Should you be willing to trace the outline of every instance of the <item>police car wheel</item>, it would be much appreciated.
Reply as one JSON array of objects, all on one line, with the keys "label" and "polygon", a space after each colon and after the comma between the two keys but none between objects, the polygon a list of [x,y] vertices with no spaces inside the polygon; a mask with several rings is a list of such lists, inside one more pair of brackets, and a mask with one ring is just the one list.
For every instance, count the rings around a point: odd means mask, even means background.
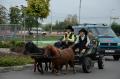
[{"label": "police car wheel", "polygon": [[98,61],[98,68],[100,69],[104,69],[104,67],[103,62],[101,58],[99,58]]}]

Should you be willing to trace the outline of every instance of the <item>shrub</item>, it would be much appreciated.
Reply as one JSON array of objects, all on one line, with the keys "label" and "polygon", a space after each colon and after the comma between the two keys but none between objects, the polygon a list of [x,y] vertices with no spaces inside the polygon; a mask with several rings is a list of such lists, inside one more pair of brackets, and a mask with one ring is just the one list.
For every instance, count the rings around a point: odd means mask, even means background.
[{"label": "shrub", "polygon": [[24,47],[25,45],[25,43],[20,41],[19,41],[15,43],[15,46],[18,47]]},{"label": "shrub", "polygon": [[6,48],[10,47],[10,44],[9,46],[8,41],[1,41],[0,44],[0,48]]},{"label": "shrub", "polygon": [[13,48],[20,47],[24,47],[25,43],[21,41],[16,41],[12,40],[10,41],[0,41],[0,48]]}]

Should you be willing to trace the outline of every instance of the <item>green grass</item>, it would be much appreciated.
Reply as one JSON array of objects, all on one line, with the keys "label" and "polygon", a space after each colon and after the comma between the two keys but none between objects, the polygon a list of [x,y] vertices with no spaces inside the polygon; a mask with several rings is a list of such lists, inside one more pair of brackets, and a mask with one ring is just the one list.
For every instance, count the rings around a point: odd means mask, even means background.
[{"label": "green grass", "polygon": [[28,56],[21,56],[9,55],[5,55],[3,56],[4,55],[0,56],[0,67],[5,67],[12,66],[16,66],[28,64],[32,63],[34,61]]},{"label": "green grass", "polygon": [[40,47],[43,47],[49,44],[53,45],[56,41],[34,41],[32,42]]},{"label": "green grass", "polygon": [[40,41],[53,41],[57,40],[61,38],[61,36],[47,36],[45,37],[41,37],[37,39]]}]

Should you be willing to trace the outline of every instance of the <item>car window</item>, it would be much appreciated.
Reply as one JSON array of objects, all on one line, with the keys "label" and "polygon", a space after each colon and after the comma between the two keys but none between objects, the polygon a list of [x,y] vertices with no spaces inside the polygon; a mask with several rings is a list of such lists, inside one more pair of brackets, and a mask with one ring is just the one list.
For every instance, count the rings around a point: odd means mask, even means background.
[{"label": "car window", "polygon": [[[110,27],[104,26],[106,27],[102,26],[98,26],[100,25],[95,26],[91,26],[87,25],[89,26],[84,26],[85,29],[89,31],[92,31],[94,35],[94,36],[98,37],[99,36],[109,36],[116,37],[116,35]],[[75,34],[78,34],[79,30],[84,27],[82,25],[81,27],[75,28],[74,29]]]}]

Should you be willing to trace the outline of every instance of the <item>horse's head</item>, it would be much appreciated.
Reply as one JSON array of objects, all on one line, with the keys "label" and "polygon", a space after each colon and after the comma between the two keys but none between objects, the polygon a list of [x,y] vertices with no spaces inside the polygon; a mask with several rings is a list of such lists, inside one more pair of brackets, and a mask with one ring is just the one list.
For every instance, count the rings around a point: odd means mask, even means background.
[{"label": "horse's head", "polygon": [[37,53],[35,52],[39,50],[38,49],[36,45],[32,42],[27,42],[25,45],[25,49],[24,54],[29,54],[26,52],[33,53]]},{"label": "horse's head", "polygon": [[53,45],[49,45],[45,47],[44,50],[45,50],[44,55],[46,57],[51,56],[55,56],[57,53],[57,51],[56,47],[53,46]]}]

